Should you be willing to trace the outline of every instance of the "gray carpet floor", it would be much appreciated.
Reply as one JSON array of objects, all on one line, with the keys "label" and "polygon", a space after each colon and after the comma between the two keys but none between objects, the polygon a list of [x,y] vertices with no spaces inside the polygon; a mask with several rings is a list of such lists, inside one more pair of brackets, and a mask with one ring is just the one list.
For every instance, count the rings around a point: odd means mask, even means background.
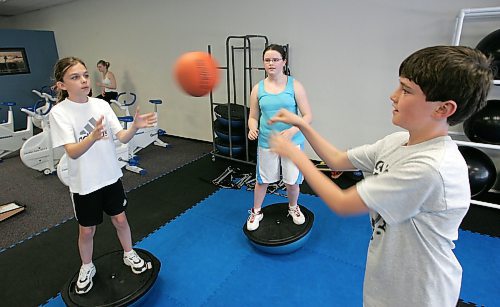
[{"label": "gray carpet floor", "polygon": [[[26,211],[0,222],[0,250],[11,247],[17,243],[46,230],[68,219],[73,218],[73,211],[68,188],[60,182],[56,174],[46,176],[42,173],[25,166],[18,156],[13,156],[0,162],[0,205],[14,201],[26,206]],[[170,136],[162,136],[161,139],[171,145],[167,149],[151,145],[139,152],[140,166],[146,170],[147,174],[142,176],[128,171],[122,168],[124,175],[122,179],[125,191],[133,189],[164,174],[176,169],[212,151],[213,147],[211,143]]]}]

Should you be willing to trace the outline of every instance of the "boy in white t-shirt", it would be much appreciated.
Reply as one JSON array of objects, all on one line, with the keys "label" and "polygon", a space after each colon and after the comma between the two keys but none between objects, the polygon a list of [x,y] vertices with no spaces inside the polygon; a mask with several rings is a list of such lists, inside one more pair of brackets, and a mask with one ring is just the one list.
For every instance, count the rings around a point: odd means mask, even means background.
[{"label": "boy in white t-shirt", "polygon": [[366,178],[349,189],[341,190],[317,169],[304,153],[298,150],[286,139],[278,135],[271,136],[271,149],[280,155],[289,158],[299,167],[308,183],[333,211],[343,215],[360,213],[369,211],[373,230],[368,252],[363,295],[364,306],[456,306],[460,292],[462,269],[453,252],[454,242],[458,237],[458,228],[469,207],[470,195],[467,166],[456,145],[448,135],[449,126],[458,124],[483,107],[493,78],[490,62],[481,52],[471,48],[459,46],[434,46],[417,51],[402,62],[399,71],[399,86],[390,97],[392,104],[392,123],[408,131],[391,134],[373,144],[357,147],[346,152],[339,150],[330,144],[307,123],[291,112],[282,109],[270,122],[283,122],[291,124],[300,129],[318,155],[333,170],[359,169],[367,174]]}]

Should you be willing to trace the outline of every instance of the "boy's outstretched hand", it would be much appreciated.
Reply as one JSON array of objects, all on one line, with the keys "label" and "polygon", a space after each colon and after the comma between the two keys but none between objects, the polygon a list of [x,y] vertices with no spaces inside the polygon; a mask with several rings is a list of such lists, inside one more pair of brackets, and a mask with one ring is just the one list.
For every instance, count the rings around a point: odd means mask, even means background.
[{"label": "boy's outstretched hand", "polygon": [[273,133],[270,137],[269,139],[269,143],[271,151],[272,151],[283,157],[290,158],[290,157],[294,152],[298,150],[297,146],[293,143],[292,143],[290,139],[283,135],[278,133]]},{"label": "boy's outstretched hand", "polygon": [[140,113],[139,115],[139,107],[137,107],[134,118],[133,125],[136,129],[152,127],[157,123],[157,116],[155,112],[146,113],[141,115]]},{"label": "boy's outstretched hand", "polygon": [[[290,157],[292,153],[299,149],[290,141],[292,135],[289,135],[289,133],[276,133],[271,135],[269,141],[270,149],[274,152],[283,157]],[[268,122],[270,125],[277,122],[281,122],[289,124],[293,126],[300,127],[304,122],[303,118],[285,109],[280,109]],[[289,132],[287,129],[285,132]]]},{"label": "boy's outstretched hand", "polygon": [[295,126],[300,127],[303,123],[304,122],[303,118],[285,109],[281,109],[270,119],[269,120],[268,124],[272,124],[276,122],[282,122]]}]

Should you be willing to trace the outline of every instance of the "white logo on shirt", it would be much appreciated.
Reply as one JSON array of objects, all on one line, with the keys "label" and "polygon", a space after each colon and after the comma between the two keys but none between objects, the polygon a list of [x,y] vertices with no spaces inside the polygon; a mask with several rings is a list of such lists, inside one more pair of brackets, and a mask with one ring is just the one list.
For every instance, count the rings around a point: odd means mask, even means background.
[{"label": "white logo on shirt", "polygon": [[[380,214],[377,213],[375,217],[371,219],[371,223],[373,231],[371,239],[372,241],[374,235],[381,235],[385,232],[387,224]],[[388,171],[389,169],[389,165],[383,161],[378,161],[375,165],[373,172],[373,175],[378,175]]]},{"label": "white logo on shirt", "polygon": [[[78,141],[80,142],[81,141],[89,135],[95,128],[97,120],[96,119],[92,117],[92,118],[88,120],[88,122],[80,132]],[[103,137],[104,139],[107,135],[107,131],[105,129],[103,132]]]}]

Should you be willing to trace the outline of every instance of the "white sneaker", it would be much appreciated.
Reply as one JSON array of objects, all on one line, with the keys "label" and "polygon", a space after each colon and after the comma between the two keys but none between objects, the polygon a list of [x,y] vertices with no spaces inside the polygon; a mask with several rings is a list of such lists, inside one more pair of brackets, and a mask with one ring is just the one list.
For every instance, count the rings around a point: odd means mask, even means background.
[{"label": "white sneaker", "polygon": [[93,281],[92,280],[94,276],[96,273],[96,269],[93,263],[91,267],[86,268],[82,265],[79,272],[79,276],[77,282],[75,286],[75,292],[78,294],[84,294],[88,292],[89,292],[93,285]]},{"label": "white sneaker", "polygon": [[135,251],[136,250],[132,250],[132,252],[130,256],[125,256],[125,254],[124,253],[123,260],[125,265],[130,266],[133,273],[138,274],[142,273],[143,272],[147,269],[147,266],[145,262]]},{"label": "white sneaker", "polygon": [[292,216],[293,221],[296,225],[300,225],[304,223],[305,221],[305,217],[301,211],[299,206],[297,205],[293,206],[295,207],[289,207],[288,211],[288,215]]},{"label": "white sneaker", "polygon": [[253,207],[252,209],[248,211],[250,215],[248,216],[246,227],[247,225],[247,230],[251,231],[256,230],[259,226],[260,221],[263,219],[263,214],[261,209],[258,213],[255,213]]}]

